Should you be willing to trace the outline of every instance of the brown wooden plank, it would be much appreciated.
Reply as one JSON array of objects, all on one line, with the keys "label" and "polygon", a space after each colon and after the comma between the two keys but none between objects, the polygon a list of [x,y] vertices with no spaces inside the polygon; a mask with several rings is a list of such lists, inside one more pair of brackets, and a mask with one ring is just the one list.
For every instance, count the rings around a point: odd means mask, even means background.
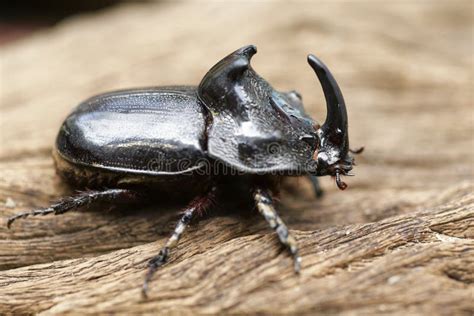
[{"label": "brown wooden plank", "polygon": [[342,87],[349,110],[350,131],[352,146],[366,145],[345,193],[338,191],[330,178],[322,180],[327,195],[319,202],[312,197],[309,185],[304,179],[290,179],[285,185],[280,207],[282,216],[297,237],[303,257],[302,276],[293,275],[291,260],[258,214],[245,210],[216,213],[189,228],[168,264],[156,274],[148,301],[142,301],[139,293],[147,259],[157,252],[174,226],[177,208],[160,204],[108,212],[105,207],[93,211],[19,221],[10,230],[0,225],[0,313],[23,313],[66,314],[111,312],[132,314],[165,312],[186,313],[357,313],[470,314],[474,309],[472,301],[474,266],[473,124],[472,105],[472,3],[468,1],[438,2],[405,2],[381,5],[369,2],[221,3],[178,3],[126,4],[111,10],[72,18],[51,29],[3,47],[0,53],[1,92],[0,97],[0,217],[43,205],[71,191],[56,177],[50,153],[59,124],[74,105],[90,95],[112,89],[167,84],[196,84],[208,69],[224,55],[245,44],[255,43],[259,50],[252,65],[279,90],[300,90],[310,113],[323,122],[325,114],[321,90],[305,60],[306,53],[317,54],[328,64]]}]

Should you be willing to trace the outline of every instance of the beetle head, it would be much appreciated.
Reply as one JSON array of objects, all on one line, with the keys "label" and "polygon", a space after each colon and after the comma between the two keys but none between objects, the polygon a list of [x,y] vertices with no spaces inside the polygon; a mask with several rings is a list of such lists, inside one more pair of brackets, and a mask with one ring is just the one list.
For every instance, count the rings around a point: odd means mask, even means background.
[{"label": "beetle head", "polygon": [[329,70],[318,58],[313,55],[308,55],[308,62],[315,72],[321,84],[326,99],[327,111],[327,116],[323,125],[317,129],[319,140],[318,150],[313,157],[317,162],[317,169],[316,173],[318,176],[329,175],[335,176],[336,182],[340,189],[344,190],[347,186],[340,178],[341,175],[349,175],[348,172],[352,169],[353,159],[349,153],[348,122],[346,107],[341,91],[336,81]]}]

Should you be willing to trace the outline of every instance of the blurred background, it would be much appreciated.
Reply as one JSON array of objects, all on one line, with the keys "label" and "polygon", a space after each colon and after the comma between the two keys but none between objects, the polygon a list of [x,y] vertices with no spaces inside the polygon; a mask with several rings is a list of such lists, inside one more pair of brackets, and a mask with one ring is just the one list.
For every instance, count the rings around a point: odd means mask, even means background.
[{"label": "blurred background", "polygon": [[[255,44],[259,50],[252,60],[252,67],[278,90],[300,92],[308,112],[321,123],[326,118],[325,103],[320,85],[306,61],[306,54],[313,53],[325,62],[341,86],[348,109],[351,147],[365,146],[364,154],[357,156],[356,176],[346,179],[350,187],[342,193],[328,176],[321,180],[326,196],[316,202],[307,181],[293,178],[283,194],[281,213],[288,226],[309,240],[317,240],[320,232],[329,232],[328,243],[338,255],[345,256],[337,247],[347,245],[330,235],[345,236],[352,230],[339,232],[336,228],[388,220],[438,206],[458,201],[472,193],[474,169],[473,45],[473,0],[337,1],[45,1],[3,1],[0,5],[0,200],[5,203],[1,211],[4,217],[19,211],[48,204],[49,200],[65,194],[66,188],[55,175],[51,151],[60,124],[73,107],[90,96],[105,91],[132,87],[198,83],[207,71],[224,56],[244,45]],[[352,279],[354,270],[346,269],[352,261],[325,261],[319,247],[312,245],[304,249],[309,268],[306,289],[291,283],[274,283],[261,290],[280,294],[268,304],[258,304],[265,298],[257,295],[239,306],[239,295],[223,296],[228,284],[213,285],[193,295],[199,307],[205,306],[210,299],[223,310],[231,305],[241,312],[272,306],[283,309],[320,308],[326,313],[342,310],[341,306],[367,308],[368,314],[374,314],[373,302],[378,300],[424,304],[432,311],[445,307],[448,299],[464,301],[451,290],[440,294],[442,299],[432,297],[433,289],[448,284],[444,279],[433,283],[430,272],[417,274],[409,281],[378,291],[379,287],[361,292],[359,288],[368,278]],[[15,231],[0,230],[0,265],[9,268],[104,253],[129,247],[155,247],[157,232],[169,219],[159,211],[124,218],[92,213],[74,213],[60,218],[23,220]],[[261,220],[228,217],[204,221],[199,230],[231,243],[246,234],[271,234]],[[115,303],[101,306],[126,308],[135,293],[124,292],[142,279],[141,269],[125,271],[135,279],[116,291],[120,296],[109,298]],[[320,293],[310,302],[295,292],[297,288]],[[246,291],[242,280],[253,281],[242,274],[234,275],[239,291]],[[135,251],[133,261],[145,262],[147,251]],[[101,303],[100,295],[91,295],[86,288],[82,295],[96,299]],[[472,210],[472,202],[463,199],[459,205]],[[354,248],[356,252],[370,246],[363,241]],[[415,286],[426,286],[424,291],[410,292]],[[400,238],[410,240],[410,233],[400,232]],[[199,252],[204,252],[208,241],[202,241]],[[32,299],[28,311],[38,311]],[[53,247],[42,244],[44,235]],[[462,237],[468,234],[467,228],[457,235]],[[278,281],[280,273],[267,278]],[[164,300],[156,303],[169,307],[168,302]],[[173,289],[173,280],[167,278],[167,283]],[[330,279],[319,278],[324,271]],[[257,285],[247,293],[262,289]],[[388,283],[381,278],[380,288]],[[102,227],[112,227],[104,233]]]},{"label": "blurred background", "polygon": [[51,27],[69,16],[102,9],[109,7],[121,1],[114,0],[105,0],[89,1],[85,0],[68,2],[57,0],[34,1],[24,0],[18,1],[5,1],[0,3],[0,44],[5,44],[23,37],[43,28]]}]

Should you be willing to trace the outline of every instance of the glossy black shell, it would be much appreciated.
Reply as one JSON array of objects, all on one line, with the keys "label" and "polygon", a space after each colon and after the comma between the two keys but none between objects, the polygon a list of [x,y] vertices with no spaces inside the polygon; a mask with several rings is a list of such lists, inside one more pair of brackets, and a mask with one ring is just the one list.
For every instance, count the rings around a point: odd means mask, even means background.
[{"label": "glossy black shell", "polygon": [[305,113],[299,94],[294,92],[284,93],[277,91],[254,71],[250,64],[250,60],[256,52],[256,47],[252,45],[242,48],[229,55],[214,66],[204,77],[199,85],[198,92],[199,97],[212,114],[213,121],[209,131],[208,140],[208,155],[240,170],[249,173],[283,173],[302,174],[315,171],[316,165],[313,156],[319,142],[315,127],[317,124]]},{"label": "glossy black shell", "polygon": [[[250,67],[250,59],[256,52],[255,46],[247,46],[236,51],[217,63],[205,76],[198,87],[188,86],[161,87],[118,91],[95,96],[80,104],[65,120],[57,136],[55,156],[59,172],[70,179],[91,177],[100,178],[97,174],[103,172],[109,175],[121,175],[116,179],[107,182],[145,182],[144,177],[167,178],[162,176],[170,175],[175,176],[192,174],[212,165],[212,172],[218,170],[213,165],[216,161],[227,167],[249,174],[279,172],[306,173],[311,166],[318,141],[313,120],[305,114],[299,95],[294,92],[282,93],[275,90]],[[85,174],[82,169],[93,170]]]},{"label": "glossy black shell", "polygon": [[205,158],[205,145],[206,111],[197,100],[195,87],[161,87],[159,88],[136,89],[113,92],[93,97],[80,104],[72,114],[67,117],[60,130],[56,142],[57,151],[61,157],[72,163],[114,171],[141,174],[156,175],[184,173],[198,168],[198,161]]}]

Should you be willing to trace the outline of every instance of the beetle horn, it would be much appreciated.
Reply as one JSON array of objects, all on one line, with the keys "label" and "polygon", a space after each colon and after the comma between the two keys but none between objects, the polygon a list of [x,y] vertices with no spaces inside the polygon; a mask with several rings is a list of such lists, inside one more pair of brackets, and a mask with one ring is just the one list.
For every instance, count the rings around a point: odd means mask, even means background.
[{"label": "beetle horn", "polygon": [[327,116],[325,121],[321,128],[321,145],[320,150],[325,152],[332,151],[340,159],[344,159],[347,154],[349,146],[348,133],[348,121],[345,103],[340,89],[335,79],[324,63],[315,56],[311,54],[308,57],[308,62],[315,72],[321,84],[326,99],[327,109]]}]

